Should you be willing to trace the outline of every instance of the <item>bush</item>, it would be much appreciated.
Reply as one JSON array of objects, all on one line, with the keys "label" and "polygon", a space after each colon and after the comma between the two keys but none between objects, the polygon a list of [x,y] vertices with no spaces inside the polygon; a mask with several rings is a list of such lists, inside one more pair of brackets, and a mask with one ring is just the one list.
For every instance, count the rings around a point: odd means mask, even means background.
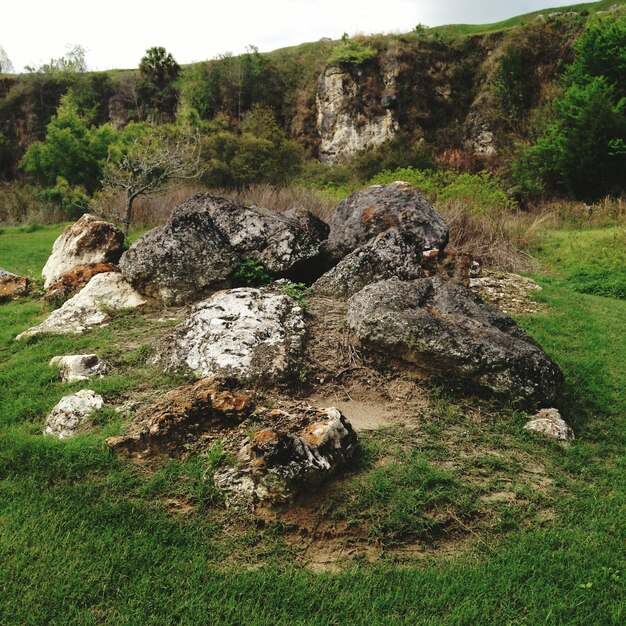
[{"label": "bush", "polygon": [[354,39],[350,39],[346,33],[342,37],[341,42],[336,45],[331,54],[328,60],[328,65],[340,65],[359,66],[376,56],[376,50],[372,47]]}]

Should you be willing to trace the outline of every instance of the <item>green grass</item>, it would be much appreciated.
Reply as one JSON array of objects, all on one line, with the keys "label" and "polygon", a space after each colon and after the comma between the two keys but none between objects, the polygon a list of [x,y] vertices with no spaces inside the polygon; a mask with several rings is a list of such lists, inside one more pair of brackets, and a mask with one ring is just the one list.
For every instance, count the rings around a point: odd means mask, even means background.
[{"label": "green grass", "polygon": [[[258,524],[225,511],[212,487],[211,476],[219,451],[183,461],[170,461],[149,472],[121,460],[109,451],[103,440],[122,428],[122,419],[106,411],[93,431],[63,443],[40,435],[46,413],[61,396],[84,385],[61,385],[47,365],[50,356],[83,349],[96,350],[115,364],[115,374],[89,384],[111,403],[139,392],[158,395],[181,380],[164,376],[146,364],[149,337],[166,327],[147,312],[115,316],[110,325],[79,337],[38,337],[22,343],[12,337],[47,314],[47,306],[35,299],[0,306],[0,624],[328,624],[516,624],[620,625],[626,623],[626,552],[624,548],[626,509],[626,344],[623,339],[626,301],[578,292],[570,279],[584,267],[594,268],[618,230],[578,231],[574,247],[571,231],[551,232],[537,253],[549,271],[537,277],[549,314],[523,317],[519,320],[561,365],[568,383],[560,408],[576,430],[578,442],[568,451],[522,431],[525,414],[436,391],[424,412],[422,429],[391,429],[366,435],[355,463],[322,505],[329,522],[368,529],[370,542],[385,549],[385,557],[376,565],[357,561],[340,573],[314,573],[296,563],[306,536],[292,544],[281,524]],[[0,237],[0,267],[37,276],[59,229],[48,228],[27,234],[8,228]],[[418,544],[420,558],[407,559],[391,548]],[[485,499],[506,489],[512,499],[491,504]]]}]

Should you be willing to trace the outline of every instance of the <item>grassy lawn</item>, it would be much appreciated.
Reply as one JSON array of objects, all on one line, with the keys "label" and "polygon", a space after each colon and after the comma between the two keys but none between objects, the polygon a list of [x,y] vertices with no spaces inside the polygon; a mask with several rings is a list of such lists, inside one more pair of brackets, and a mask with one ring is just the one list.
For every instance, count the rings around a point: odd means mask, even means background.
[{"label": "grassy lawn", "polygon": [[[110,408],[101,411],[91,432],[64,442],[40,436],[45,415],[59,398],[86,385],[61,385],[46,364],[53,355],[93,349],[114,364],[115,374],[88,384],[113,405],[139,395],[158,395],[182,381],[159,373],[146,362],[151,336],[173,324],[149,312],[118,315],[109,325],[80,337],[37,337],[17,344],[14,335],[42,319],[50,309],[36,299],[0,306],[0,624],[331,624],[543,624],[620,625],[626,623],[626,386],[625,300],[599,295],[597,274],[591,293],[581,293],[580,276],[601,266],[610,280],[620,281],[620,243],[599,263],[599,251],[620,238],[617,229],[549,232],[537,253],[547,270],[537,277],[549,314],[523,317],[519,321],[561,365],[568,383],[560,408],[577,433],[577,443],[567,450],[523,432],[524,414],[435,392],[418,432],[396,427],[367,434],[354,467],[321,504],[329,521],[365,527],[382,554],[375,564],[356,560],[339,571],[313,572],[298,560],[305,537],[293,541],[282,524],[234,518],[224,508],[209,479],[216,460],[212,453],[180,462],[170,461],[151,471],[120,460],[109,451],[103,440],[122,429],[122,418]],[[7,228],[0,236],[0,268],[38,276],[60,226],[29,233]],[[406,558],[396,549],[417,539],[421,542],[419,558]],[[513,496],[495,502],[504,489]]]}]

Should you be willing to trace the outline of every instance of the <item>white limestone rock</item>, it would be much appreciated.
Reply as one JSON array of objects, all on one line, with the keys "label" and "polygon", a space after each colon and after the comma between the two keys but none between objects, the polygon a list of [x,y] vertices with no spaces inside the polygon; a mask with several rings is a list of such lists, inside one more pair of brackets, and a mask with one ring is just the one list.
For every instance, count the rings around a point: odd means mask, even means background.
[{"label": "white limestone rock", "polygon": [[95,354],[85,354],[83,355],[70,355],[53,357],[49,364],[52,367],[58,367],[62,382],[67,383],[71,383],[90,379],[97,376],[101,378],[109,371],[110,367]]},{"label": "white limestone rock", "polygon": [[67,227],[54,243],[52,252],[42,271],[45,289],[66,273],[78,266],[99,263],[117,263],[123,252],[124,234],[112,224],[101,220],[89,214],[85,214],[74,224]]},{"label": "white limestone rock", "polygon": [[303,347],[305,328],[302,310],[295,300],[286,295],[266,289],[242,288],[219,292],[194,306],[187,320],[177,327],[171,336],[166,337],[157,348],[153,362],[162,366],[168,371],[188,370],[200,377],[234,378],[241,382],[252,381],[273,384],[297,375],[303,356]]},{"label": "white limestone rock", "polygon": [[77,432],[87,421],[92,414],[103,406],[104,402],[102,397],[93,391],[84,389],[72,395],[63,397],[46,418],[46,424],[44,430],[44,434],[54,436],[60,439],[65,439],[74,436]]},{"label": "white limestone rock", "polygon": [[103,273],[93,277],[84,289],[71,299],[64,303],[62,307],[52,312],[49,317],[40,324],[25,331],[17,336],[18,340],[26,337],[44,333],[57,334],[80,334],[92,327],[101,324],[109,318],[107,311],[134,308],[144,305],[147,301],[144,297],[133,289],[119,273]]},{"label": "white limestone rock", "polygon": [[524,429],[546,437],[554,439],[566,447],[569,447],[576,438],[572,429],[563,419],[557,409],[553,408],[540,410],[533,418],[525,424]]}]

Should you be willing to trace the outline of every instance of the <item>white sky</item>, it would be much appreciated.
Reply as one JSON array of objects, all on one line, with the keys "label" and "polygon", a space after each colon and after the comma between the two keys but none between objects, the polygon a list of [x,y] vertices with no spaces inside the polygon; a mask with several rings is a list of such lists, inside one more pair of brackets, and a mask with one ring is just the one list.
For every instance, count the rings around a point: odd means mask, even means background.
[{"label": "white sky", "polygon": [[147,48],[157,45],[166,47],[181,64],[209,59],[225,52],[241,53],[251,43],[263,51],[316,40],[322,37],[339,38],[345,32],[354,33],[408,32],[419,22],[431,26],[453,23],[489,23],[531,11],[577,3],[576,0],[383,0],[206,0],[202,2],[187,0],[164,1],[152,0],[109,0],[95,3],[82,0],[26,0],[11,2],[7,0],[1,10],[0,43],[19,72],[26,65],[36,66],[63,55],[69,46],[80,44],[86,48],[88,68],[93,70],[136,67]]}]

